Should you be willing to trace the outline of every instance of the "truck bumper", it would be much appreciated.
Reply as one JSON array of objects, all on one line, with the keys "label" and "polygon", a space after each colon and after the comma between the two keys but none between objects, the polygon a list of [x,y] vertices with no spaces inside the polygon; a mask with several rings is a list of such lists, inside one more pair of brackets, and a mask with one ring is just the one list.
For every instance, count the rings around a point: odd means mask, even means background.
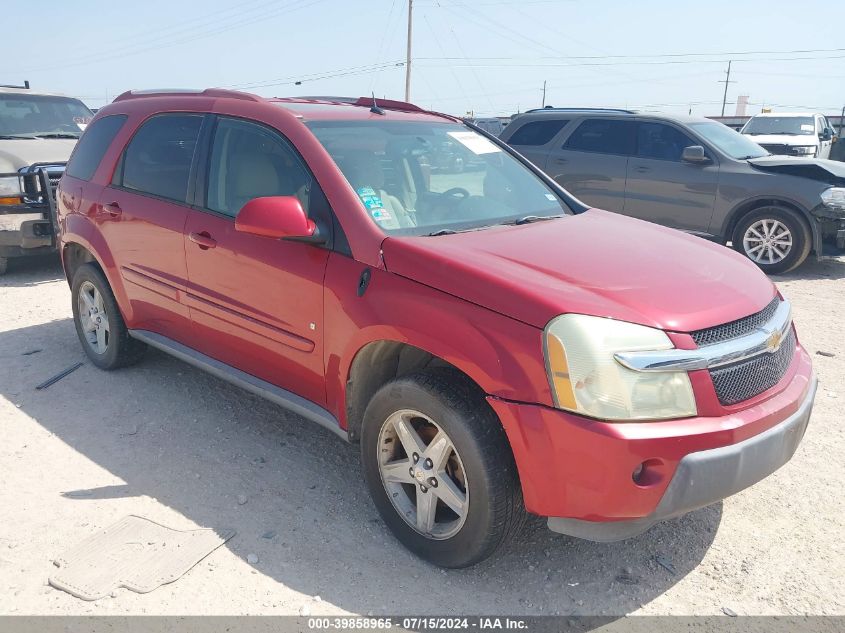
[{"label": "truck bumper", "polygon": [[607,423],[540,406],[512,403],[490,398],[489,402],[500,416],[512,446],[528,511],[546,517],[551,530],[595,541],[619,540],[640,534],[655,523],[719,501],[759,481],[785,464],[792,457],[806,429],[817,387],[808,354],[799,346],[793,363],[770,397],[760,399],[743,409],[738,404],[723,416],[649,422]]},{"label": "truck bumper", "polygon": [[40,214],[23,214],[19,215],[8,214],[0,216],[0,257],[6,258],[40,254],[54,249],[54,236],[51,222]]}]

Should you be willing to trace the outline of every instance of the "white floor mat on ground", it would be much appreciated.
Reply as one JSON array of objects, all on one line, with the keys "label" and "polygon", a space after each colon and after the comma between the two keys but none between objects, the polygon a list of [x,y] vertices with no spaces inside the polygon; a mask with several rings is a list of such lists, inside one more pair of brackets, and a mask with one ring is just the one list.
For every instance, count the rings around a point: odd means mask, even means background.
[{"label": "white floor mat on ground", "polygon": [[147,593],[164,584],[173,582],[234,535],[232,530],[201,529],[184,531],[175,530],[138,516],[130,515],[111,526],[88,538],[54,560],[59,569],[48,579],[51,585],[84,600],[95,600],[106,596],[120,586],[139,593]]}]

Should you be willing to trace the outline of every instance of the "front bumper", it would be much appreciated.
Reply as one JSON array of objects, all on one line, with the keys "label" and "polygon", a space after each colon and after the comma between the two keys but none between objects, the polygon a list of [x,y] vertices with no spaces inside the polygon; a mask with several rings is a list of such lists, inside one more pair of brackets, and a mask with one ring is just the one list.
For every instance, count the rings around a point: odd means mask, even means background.
[{"label": "front bumper", "polygon": [[[817,386],[808,354],[799,346],[789,369],[777,386],[746,403],[723,408],[720,415],[652,422],[606,423],[541,406],[488,399],[504,425],[514,453],[528,511],[549,518],[550,529],[597,541],[616,540],[641,533],[656,522],[716,502],[752,484],[778,469],[791,457],[804,433]],[[635,482],[633,474],[644,464],[642,472]]]},{"label": "front bumper", "polygon": [[41,253],[54,247],[54,239],[52,223],[49,218],[44,218],[42,213],[6,214],[0,215],[0,257],[17,257]]}]

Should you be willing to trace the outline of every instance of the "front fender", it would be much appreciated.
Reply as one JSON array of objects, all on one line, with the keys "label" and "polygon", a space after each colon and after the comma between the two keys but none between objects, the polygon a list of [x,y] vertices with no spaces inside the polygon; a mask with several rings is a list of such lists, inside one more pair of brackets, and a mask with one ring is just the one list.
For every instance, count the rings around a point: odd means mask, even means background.
[{"label": "front fender", "polygon": [[347,424],[345,388],[354,359],[361,349],[376,341],[396,341],[416,347],[455,366],[477,383],[486,394],[509,400],[551,405],[552,401],[543,358],[541,330],[445,293],[383,270],[371,269],[371,280],[362,297],[357,295],[358,283],[365,266],[346,257],[333,255],[328,264],[325,285],[325,360],[328,405],[345,428]]}]

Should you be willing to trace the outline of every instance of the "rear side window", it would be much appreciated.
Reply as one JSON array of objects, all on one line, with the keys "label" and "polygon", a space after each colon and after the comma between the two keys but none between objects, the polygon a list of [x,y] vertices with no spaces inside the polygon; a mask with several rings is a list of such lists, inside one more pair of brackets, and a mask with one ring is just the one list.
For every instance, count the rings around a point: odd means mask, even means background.
[{"label": "rear side window", "polygon": [[508,141],[510,145],[539,146],[544,145],[553,139],[569,121],[565,120],[553,119],[555,120],[540,120],[527,123],[518,129]]},{"label": "rear side window", "polygon": [[660,123],[642,122],[638,124],[637,143],[637,154],[639,158],[680,162],[683,151],[686,147],[696,145],[690,138],[672,126]]},{"label": "rear side window", "polygon": [[69,176],[89,181],[93,176],[101,161],[104,154],[127,119],[127,115],[113,115],[101,118],[88,126],[78,142],[66,168],[66,172]]},{"label": "rear side window", "polygon": [[588,119],[581,123],[577,129],[571,134],[564,145],[565,149],[580,151],[631,156],[634,150],[636,127],[636,122],[612,119]]},{"label": "rear side window", "polygon": [[186,202],[192,163],[203,117],[199,114],[166,114],[155,116],[144,123],[135,134],[125,151],[117,183],[125,188],[179,202]]}]

